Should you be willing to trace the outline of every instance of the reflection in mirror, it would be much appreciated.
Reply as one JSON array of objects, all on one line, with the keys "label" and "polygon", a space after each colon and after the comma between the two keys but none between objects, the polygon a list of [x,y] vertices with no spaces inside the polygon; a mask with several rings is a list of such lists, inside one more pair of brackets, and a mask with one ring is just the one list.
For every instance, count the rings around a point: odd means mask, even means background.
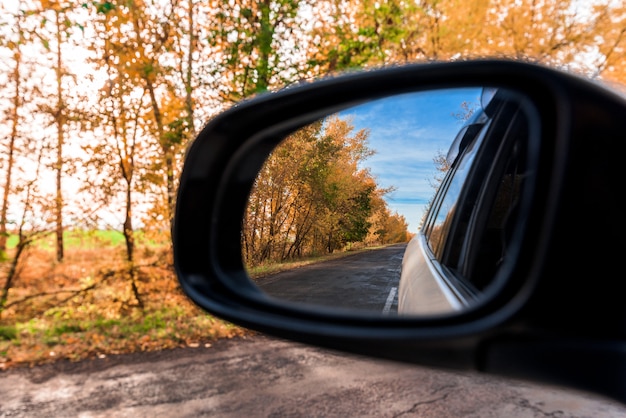
[{"label": "reflection in mirror", "polygon": [[272,297],[303,304],[390,315],[426,316],[452,313],[477,305],[492,283],[503,261],[510,256],[508,245],[516,218],[521,187],[529,172],[526,162],[526,147],[529,135],[529,120],[519,95],[502,89],[473,87],[418,92],[386,97],[327,116],[292,133],[274,150],[257,176],[242,225],[242,252],[249,275],[259,288]]}]

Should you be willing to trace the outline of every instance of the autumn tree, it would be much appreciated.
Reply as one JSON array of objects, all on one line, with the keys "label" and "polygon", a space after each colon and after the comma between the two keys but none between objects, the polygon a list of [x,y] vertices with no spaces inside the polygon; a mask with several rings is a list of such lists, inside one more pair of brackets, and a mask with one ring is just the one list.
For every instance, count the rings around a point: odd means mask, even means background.
[{"label": "autumn tree", "polygon": [[489,2],[472,0],[464,2],[452,0],[424,0],[413,2],[398,0],[330,0],[318,2],[316,7],[321,16],[321,21],[313,30],[308,55],[311,62],[321,73],[330,73],[367,67],[376,67],[405,63],[448,59],[479,54],[481,34]]},{"label": "autumn tree", "polygon": [[[172,57],[168,54],[173,44],[173,34],[172,23],[179,22],[174,18],[177,2],[172,0],[168,2],[135,0],[131,1],[117,0],[119,1],[94,2],[93,6],[97,22],[97,31],[101,40],[100,60],[105,63],[124,64],[119,66],[120,76],[132,84],[147,98],[146,105],[148,110],[141,119],[143,133],[149,133],[158,148],[158,162],[153,167],[163,177],[151,176],[151,178],[164,187],[165,202],[163,211],[167,224],[164,230],[169,230],[173,214],[178,166],[178,155],[185,139],[184,132],[190,128],[186,125],[193,122],[192,109],[190,109],[191,91],[184,100],[178,98],[178,92],[172,84],[171,74],[175,70],[166,63]],[[188,90],[192,87],[188,85],[184,90]]]},{"label": "autumn tree", "polygon": [[[199,40],[199,32],[197,28],[197,15],[198,5],[192,0],[188,0],[183,4],[179,4],[178,13],[173,13],[174,23],[172,40],[171,44],[176,58],[175,68],[179,78],[182,88],[181,94],[184,98],[184,120],[187,136],[184,142],[188,142],[195,137],[196,133],[195,108],[195,103],[193,95],[197,81],[194,76],[194,68],[199,65],[193,61],[199,56],[200,43]],[[176,123],[181,124],[178,120]]]},{"label": "autumn tree", "polygon": [[517,59],[541,62],[558,66],[570,61],[592,40],[594,20],[578,18],[576,9],[571,1],[553,0],[539,2],[531,0],[516,1],[506,0],[494,0],[488,18],[492,22],[487,29],[491,40],[490,54],[511,56]]},{"label": "autumn tree", "polygon": [[317,189],[323,206],[322,218],[315,228],[317,239],[316,247],[321,248],[330,253],[347,243],[361,241],[365,238],[369,227],[367,220],[371,212],[370,198],[377,185],[367,169],[363,169],[359,165],[373,153],[367,146],[368,130],[354,132],[354,127],[349,121],[335,116],[326,119],[324,129],[314,149],[317,171],[313,172],[314,185]]},{"label": "autumn tree", "polygon": [[[140,169],[139,158],[142,148],[142,134],[140,121],[145,94],[132,94],[135,87],[124,78],[124,72],[119,68],[123,63],[110,61],[106,66],[108,80],[100,91],[99,111],[93,118],[107,138],[84,147],[89,156],[86,164],[91,170],[91,174],[85,182],[85,186],[90,189],[94,200],[102,202],[103,206],[109,205],[118,195],[122,195],[124,220],[122,229],[126,250],[127,272],[133,294],[138,304],[143,305],[137,285],[137,273],[135,263],[135,231],[133,225],[135,195],[138,191],[137,182],[137,173]],[[109,158],[103,159],[104,154]]]},{"label": "autumn tree", "polygon": [[322,127],[320,121],[301,129],[294,133],[276,148],[264,165],[257,178],[249,202],[243,226],[242,244],[246,258],[250,264],[257,264],[267,260],[288,258],[303,253],[305,240],[309,234],[317,216],[317,206],[310,186],[302,175],[306,167],[310,168],[313,144]]},{"label": "autumn tree", "polygon": [[2,199],[2,205],[0,211],[0,262],[6,258],[7,240],[8,235],[7,226],[8,221],[9,198],[12,193],[15,159],[20,126],[22,120],[21,111],[23,107],[24,94],[22,80],[24,76],[23,72],[23,46],[25,39],[22,27],[25,15],[21,9],[21,3],[19,1],[16,15],[10,15],[2,6],[3,15],[11,17],[14,21],[14,32],[3,38],[1,46],[7,49],[12,57],[12,68],[5,69],[7,75],[6,84],[11,85],[12,91],[8,93],[9,104],[5,120],[8,120],[7,135],[8,139],[3,150],[4,181]]},{"label": "autumn tree", "polygon": [[[24,52],[33,46],[34,28],[39,25],[39,17],[24,7],[23,2],[18,2],[14,10],[5,10],[2,5],[3,14],[2,23],[9,23],[13,30],[0,40],[0,47],[12,58],[3,63],[0,79],[4,87],[1,97],[8,106],[2,109],[6,113],[5,123],[0,125],[3,135],[5,132],[7,141],[2,143],[2,166],[5,175],[0,214],[0,276],[1,280],[0,299],[0,313],[6,307],[10,292],[23,271],[30,247],[41,238],[47,236],[52,229],[49,220],[53,219],[51,211],[55,208],[48,203],[55,200],[41,187],[41,176],[44,158],[50,147],[44,136],[48,133],[37,130],[33,124],[36,108],[35,97],[38,92],[37,85],[29,81],[35,73],[35,59]],[[10,232],[14,239],[10,251],[7,247],[7,238]]]},{"label": "autumn tree", "polygon": [[384,198],[387,194],[393,191],[393,188],[380,189],[379,187],[371,196],[371,214],[368,220],[370,226],[367,235],[364,240],[367,245],[381,245],[406,242],[409,240],[408,224],[404,216],[396,212],[392,212]]},{"label": "autumn tree", "polygon": [[234,0],[230,2],[214,2],[211,12],[215,18],[208,30],[208,43],[212,56],[212,70],[211,75],[214,79],[214,86],[219,93],[222,101],[226,103],[233,103],[270,89],[276,89],[300,80],[305,72],[299,41],[303,36],[301,9],[314,2],[302,0]]},{"label": "autumn tree", "polygon": [[70,74],[66,66],[63,46],[67,39],[72,28],[69,12],[74,4],[60,0],[41,0],[39,9],[32,10],[31,13],[36,14],[41,21],[41,29],[37,34],[46,50],[53,56],[53,70],[55,75],[54,86],[54,92],[51,96],[49,101],[42,103],[41,108],[43,112],[47,113],[52,120],[56,130],[55,149],[56,156],[53,165],[56,179],[55,184],[56,189],[55,206],[56,230],[56,261],[62,261],[64,256],[64,246],[63,235],[64,231],[63,216],[64,200],[62,183],[65,169],[64,151],[68,126],[69,113],[67,99],[67,88],[65,84],[69,78]]},{"label": "autumn tree", "polygon": [[260,172],[250,197],[242,232],[242,244],[248,265],[255,265],[268,260],[283,260],[312,254],[331,253],[349,243],[364,242],[372,226],[372,215],[379,205],[385,207],[386,203],[380,198],[387,191],[379,189],[370,172],[361,165],[373,153],[367,146],[368,130],[356,131],[349,120],[333,116],[309,125],[293,133],[274,150]]},{"label": "autumn tree", "polygon": [[[173,2],[167,4],[163,11],[164,15],[161,20],[150,14],[150,9],[141,1],[128,2],[128,18],[132,22],[133,36],[129,43],[125,43],[126,47],[131,47],[137,58],[130,67],[136,72],[131,77],[138,77],[142,82],[149,96],[152,116],[152,129],[160,147],[165,179],[166,199],[166,217],[168,223],[172,221],[175,201],[176,154],[182,143],[182,135],[180,135],[180,124],[176,119],[170,123],[164,119],[162,100],[158,98],[160,84],[166,85],[167,83],[163,76],[164,69],[159,58],[170,45],[171,28],[169,24],[170,17],[173,13]],[[156,8],[156,4],[152,4],[152,9]]]},{"label": "autumn tree", "polygon": [[122,227],[126,250],[127,273],[133,294],[138,304],[143,305],[137,283],[137,268],[135,260],[135,223],[137,219],[136,207],[138,195],[151,195],[150,183],[159,187],[165,183],[166,203],[163,212],[167,223],[171,222],[175,184],[175,167],[177,147],[182,143],[185,119],[181,117],[182,102],[168,87],[168,80],[160,62],[170,34],[167,24],[156,22],[152,13],[156,13],[153,4],[137,2],[108,2],[95,4],[93,11],[98,23],[96,28],[98,37],[91,46],[96,55],[94,61],[100,64],[106,75],[104,83],[101,87],[97,110],[93,116],[93,123],[103,135],[101,139],[85,147],[89,157],[88,164],[91,174],[86,185],[103,206],[114,204],[121,198],[124,221]]},{"label": "autumn tree", "polygon": [[[71,88],[76,86],[75,76],[68,71],[65,57],[67,49],[75,42],[72,37],[78,27],[72,16],[73,5],[65,2],[56,2],[44,1],[37,3],[18,3],[13,17],[15,24],[13,31],[4,38],[7,46],[13,51],[13,67],[9,77],[13,88],[11,118],[11,126],[7,151],[6,179],[3,194],[3,205],[0,213],[2,236],[5,237],[10,195],[14,178],[14,168],[16,160],[17,140],[20,136],[24,138],[23,142],[32,141],[36,129],[45,130],[47,138],[38,139],[45,142],[46,151],[43,160],[55,174],[55,197],[52,201],[55,209],[55,245],[57,261],[62,261],[64,253],[63,237],[65,208],[63,179],[72,168],[68,163],[69,159],[65,151],[67,136],[70,131],[76,133],[79,127],[77,120],[81,118],[78,103],[81,97]],[[50,122],[44,126],[37,126],[38,115],[44,115]],[[25,77],[25,65],[28,65],[28,77]],[[28,118],[21,117],[20,113],[26,114],[30,114]],[[42,55],[32,54],[32,51],[39,51]],[[25,45],[31,54],[25,54]],[[54,132],[47,129],[50,125],[54,128]],[[5,250],[5,242],[1,247]],[[51,71],[53,76],[49,77]]]},{"label": "autumn tree", "polygon": [[387,209],[386,212],[382,218],[382,221],[374,231],[376,238],[375,242],[379,244],[383,244],[403,243],[409,240],[408,224],[404,216],[396,212],[392,212]]},{"label": "autumn tree", "polygon": [[40,239],[48,235],[53,229],[47,220],[53,218],[54,207],[47,205],[50,197],[40,186],[40,178],[43,162],[43,154],[47,151],[43,140],[30,145],[31,155],[35,157],[30,162],[32,166],[28,173],[21,172],[19,184],[15,188],[16,199],[19,203],[15,209],[16,223],[15,235],[17,239],[13,253],[9,259],[7,268],[2,270],[4,280],[0,292],[0,315],[7,306],[10,291],[14,286],[25,266],[29,248]]},{"label": "autumn tree", "polygon": [[593,5],[594,26],[597,54],[593,47],[589,47],[584,56],[590,63],[592,77],[599,77],[612,82],[622,83],[621,89],[624,89],[623,85],[626,84],[626,56],[625,52],[626,44],[626,5],[622,2],[616,2],[615,5],[610,7],[606,5],[598,4]]},{"label": "autumn tree", "polygon": [[[394,44],[406,46],[408,40],[417,36],[423,31],[416,21],[420,11],[414,3],[393,0],[379,2],[373,1],[335,0],[318,2],[315,7],[319,20],[312,30],[308,56],[311,64],[320,74],[332,73],[359,68],[384,65],[395,61],[399,62],[404,60],[389,47]],[[405,56],[404,61],[411,61],[412,57]]]}]

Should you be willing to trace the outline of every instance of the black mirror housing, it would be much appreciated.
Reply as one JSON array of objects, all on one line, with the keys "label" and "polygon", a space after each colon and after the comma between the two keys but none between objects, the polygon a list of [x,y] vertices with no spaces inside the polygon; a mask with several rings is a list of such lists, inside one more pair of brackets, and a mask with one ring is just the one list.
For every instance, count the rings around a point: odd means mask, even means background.
[{"label": "black mirror housing", "polygon": [[[262,95],[237,105],[210,121],[187,150],[178,193],[173,233],[175,269],[184,292],[203,309],[235,324],[284,338],[350,352],[437,367],[476,370],[583,388],[626,401],[626,323],[626,310],[619,281],[623,275],[620,260],[625,252],[626,222],[619,200],[624,180],[621,157],[625,155],[626,103],[621,96],[594,82],[538,65],[498,60],[411,65],[349,74]],[[344,315],[277,302],[259,291],[248,278],[241,256],[241,227],[248,196],[262,164],[285,135],[325,115],[363,102],[407,92],[467,86],[495,86],[522,93],[532,105],[532,129],[533,185],[524,196],[524,216],[515,239],[516,255],[503,274],[507,277],[486,302],[459,314],[424,318],[386,318],[364,315]]]}]

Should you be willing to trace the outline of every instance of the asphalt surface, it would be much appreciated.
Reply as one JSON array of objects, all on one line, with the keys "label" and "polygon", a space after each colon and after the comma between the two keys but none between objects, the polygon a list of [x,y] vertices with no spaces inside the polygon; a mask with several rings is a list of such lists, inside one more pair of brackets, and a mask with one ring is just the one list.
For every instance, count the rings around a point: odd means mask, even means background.
[{"label": "asphalt surface", "polygon": [[0,372],[0,417],[151,417],[323,417],[328,418],[365,417],[505,417],[509,418],[544,417],[584,417],[597,418],[626,416],[626,406],[594,395],[479,375],[448,372],[346,355],[258,335],[247,339],[221,340],[209,346],[107,357],[74,363],[64,362],[27,369],[16,369]]},{"label": "asphalt surface", "polygon": [[315,306],[365,313],[378,313],[386,315],[397,315],[397,291],[399,283],[402,261],[407,244],[399,244],[374,250],[367,251],[275,274],[257,280],[257,285],[269,295],[282,300]]}]

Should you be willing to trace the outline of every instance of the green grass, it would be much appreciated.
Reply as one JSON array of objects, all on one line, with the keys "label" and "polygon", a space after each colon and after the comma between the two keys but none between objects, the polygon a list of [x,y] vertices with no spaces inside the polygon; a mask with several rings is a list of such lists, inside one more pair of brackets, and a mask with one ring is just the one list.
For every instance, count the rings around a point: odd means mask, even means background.
[{"label": "green grass", "polygon": [[112,319],[101,317],[80,320],[74,319],[65,319],[56,315],[50,315],[24,322],[20,322],[10,325],[0,325],[0,370],[10,364],[41,364],[63,358],[73,360],[78,360],[94,356],[99,353],[108,353],[115,354],[169,348],[192,345],[197,347],[200,342],[242,335],[245,331],[235,325],[227,323],[198,310],[191,312],[187,309],[172,306],[159,308],[150,312],[136,310]]},{"label": "green grass", "polygon": [[[122,232],[115,230],[95,230],[91,231],[85,230],[69,230],[64,232],[64,244],[66,249],[79,248],[92,249],[121,246],[125,243],[124,237]],[[143,231],[139,230],[135,232],[135,240],[137,244],[149,247],[155,247],[160,246],[164,243],[157,242],[146,237]],[[55,247],[55,238],[54,234],[50,234],[36,241],[35,245],[39,248],[52,251]],[[18,242],[18,236],[14,234],[9,234],[7,241],[7,249],[14,249]]]},{"label": "green grass", "polygon": [[88,323],[94,329],[101,331],[105,331],[113,328],[118,327],[122,324],[122,320],[116,319],[110,319],[98,318],[92,322]]},{"label": "green grass", "polygon": [[[69,248],[85,247],[92,248],[108,247],[122,245],[124,244],[124,236],[120,231],[110,230],[105,230],[85,231],[75,230],[73,231],[67,231],[64,235],[64,244]],[[52,239],[51,243],[55,243]]]},{"label": "green grass", "polygon": [[17,338],[17,330],[15,326],[4,326],[0,325],[0,340],[6,340],[8,341],[13,340]]},{"label": "green grass", "polygon": [[54,327],[51,333],[52,335],[59,336],[65,334],[72,333],[76,333],[83,332],[84,330],[81,325],[69,323],[64,323]]}]

